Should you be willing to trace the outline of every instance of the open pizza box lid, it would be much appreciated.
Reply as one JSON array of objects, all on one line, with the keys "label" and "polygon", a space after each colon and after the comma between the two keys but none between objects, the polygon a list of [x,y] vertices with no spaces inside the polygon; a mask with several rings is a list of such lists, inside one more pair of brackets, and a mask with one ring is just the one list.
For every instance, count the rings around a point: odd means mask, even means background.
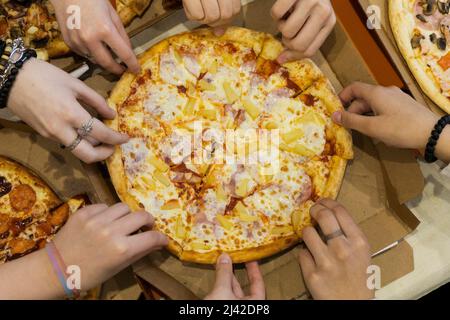
[{"label": "open pizza box lid", "polygon": [[[384,251],[373,259],[373,263],[381,268],[381,281],[383,286],[414,270],[413,253],[409,244],[401,240],[418,226],[419,222],[404,204],[420,195],[424,186],[423,177],[412,152],[388,148],[356,133],[354,139],[355,159],[349,163],[347,171],[338,200],[348,208],[369,239],[373,253]],[[12,158],[29,167],[40,176],[64,199],[79,193],[87,193],[93,202],[112,204],[119,201],[103,164],[83,165],[69,153],[58,148],[58,144],[40,137],[23,124],[0,120],[1,154]],[[214,282],[214,271],[212,266],[204,266],[181,262],[165,250],[151,254],[132,266],[136,277],[145,289],[155,288],[165,296],[174,299],[191,299],[204,297],[210,290]],[[374,78],[340,23],[338,22],[335,30],[314,60],[328,77],[337,91],[352,81],[357,80],[374,83]],[[298,248],[293,248],[261,262],[269,299],[299,299],[307,296],[297,259]],[[195,26],[189,23],[179,24],[185,21],[184,12],[178,11],[131,39],[139,53],[160,39]],[[237,25],[275,34],[277,29],[270,23],[269,10],[275,0],[259,0],[245,6],[242,17],[236,21]],[[102,73],[95,73],[85,80],[87,84],[106,97],[118,79]],[[245,288],[248,283],[242,266],[236,266],[237,276]],[[135,24],[144,24],[156,16],[146,14]],[[158,7],[158,14],[164,14],[160,0],[153,0]]]},{"label": "open pizza box lid", "polygon": [[[406,208],[405,203],[421,194],[424,186],[423,176],[412,152],[391,149],[355,133],[354,140],[356,156],[349,164],[344,182],[338,200],[346,206],[369,238],[373,254],[398,242],[398,244],[374,258],[373,263],[381,267],[381,281],[383,286],[414,270],[412,248],[405,242],[401,241],[404,237],[415,229],[419,223],[415,216]],[[144,290],[148,290],[148,285],[168,297],[174,299],[182,299],[203,298],[210,290],[214,282],[214,272],[213,267],[184,263],[165,251],[151,254],[132,266],[137,278]],[[331,81],[338,92],[343,86],[357,80],[374,83],[374,78],[340,23],[339,23],[319,54],[314,59]],[[292,299],[304,297],[306,292],[297,260],[298,247],[261,262],[269,299]],[[186,23],[184,13],[180,11],[172,15],[133,38],[136,51],[140,53],[165,37],[196,27],[191,23]],[[274,0],[258,0],[245,6],[242,17],[236,21],[236,25],[276,34],[276,27],[270,23],[271,19],[269,13]],[[85,81],[106,97],[115,83],[98,73]],[[237,275],[244,287],[248,285],[243,266],[236,266]],[[106,198],[111,198],[109,187],[105,193]],[[95,187],[97,191],[104,188]]]},{"label": "open pizza box lid", "polygon": [[406,61],[403,57],[397,46],[395,38],[390,25],[388,7],[388,1],[384,0],[358,0],[362,10],[372,21],[379,23],[379,27],[373,30],[376,38],[386,52],[402,79],[414,98],[420,103],[426,106],[438,115],[445,115],[446,113],[438,106],[421,90],[420,86],[411,72]]}]

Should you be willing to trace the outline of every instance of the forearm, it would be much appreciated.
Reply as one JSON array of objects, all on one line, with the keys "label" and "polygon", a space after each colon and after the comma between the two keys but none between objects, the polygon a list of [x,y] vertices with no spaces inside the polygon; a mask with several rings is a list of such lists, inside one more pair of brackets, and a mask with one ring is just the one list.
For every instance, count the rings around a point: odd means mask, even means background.
[{"label": "forearm", "polygon": [[64,291],[55,274],[53,271],[52,266],[45,250],[41,250],[4,264],[0,268],[0,299],[56,299],[64,297]]}]

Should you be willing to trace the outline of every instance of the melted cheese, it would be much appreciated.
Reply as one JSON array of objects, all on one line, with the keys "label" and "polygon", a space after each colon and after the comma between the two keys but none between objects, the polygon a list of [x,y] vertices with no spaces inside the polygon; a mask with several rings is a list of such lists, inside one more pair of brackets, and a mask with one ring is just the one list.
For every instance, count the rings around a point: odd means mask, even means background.
[{"label": "melted cheese", "polygon": [[165,121],[169,122],[183,117],[183,110],[189,99],[186,96],[179,94],[178,88],[172,85],[159,83],[161,84],[152,84],[149,88],[148,96],[144,103],[145,110],[153,116]]}]

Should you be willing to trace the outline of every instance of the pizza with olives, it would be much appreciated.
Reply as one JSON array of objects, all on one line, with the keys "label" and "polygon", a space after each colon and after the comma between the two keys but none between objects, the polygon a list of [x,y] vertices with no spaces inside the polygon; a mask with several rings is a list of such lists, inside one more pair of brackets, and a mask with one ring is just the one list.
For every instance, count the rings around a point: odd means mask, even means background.
[{"label": "pizza with olives", "polygon": [[[0,39],[15,38],[22,37],[26,46],[36,49],[39,59],[46,60],[63,56],[69,53],[70,49],[65,43],[60,29],[58,23],[53,6],[49,0],[0,0]],[[124,25],[128,25],[136,16],[141,15],[150,4],[152,0],[109,0],[117,11]]]},{"label": "pizza with olives", "polygon": [[399,48],[421,88],[433,101],[445,111],[450,113],[450,0],[389,0],[389,8],[390,22]]},{"label": "pizza with olives", "polygon": [[130,141],[117,147],[114,154],[107,162],[114,186],[120,198],[134,210],[146,210],[155,217],[155,228],[170,237],[168,249],[182,260],[213,265],[221,252],[228,252],[235,263],[256,260],[275,254],[296,244],[301,240],[303,227],[311,225],[309,209],[321,197],[336,198],[344,175],[347,161],[353,157],[351,136],[346,130],[332,122],[330,115],[343,108],[330,83],[317,66],[308,59],[279,65],[275,60],[284,48],[272,35],[236,27],[217,38],[210,29],[201,29],[167,38],[140,56],[142,70],[139,75],[126,73],[115,87],[109,99],[109,105],[118,112],[116,119],[106,123],[112,128],[129,135]]},{"label": "pizza with olives", "polygon": [[69,215],[85,205],[87,201],[85,197],[81,196],[74,197],[64,204],[45,182],[21,165],[14,161],[0,156],[0,264],[22,256],[44,247],[47,239],[51,239],[66,222]]}]

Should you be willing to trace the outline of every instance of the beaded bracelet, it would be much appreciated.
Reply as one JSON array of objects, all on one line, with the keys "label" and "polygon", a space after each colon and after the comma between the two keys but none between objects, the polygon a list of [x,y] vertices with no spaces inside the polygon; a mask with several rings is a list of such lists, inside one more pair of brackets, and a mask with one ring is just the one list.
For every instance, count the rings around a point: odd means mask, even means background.
[{"label": "beaded bracelet", "polygon": [[35,51],[31,49],[25,49],[23,39],[19,38],[12,41],[13,40],[8,39],[5,43],[5,48],[3,53],[0,58],[0,109],[6,108],[11,89],[13,85],[17,75],[24,64],[28,60],[34,57],[34,59],[37,55]]},{"label": "beaded bracelet", "polygon": [[435,150],[439,139],[444,129],[447,125],[450,125],[450,115],[449,115],[442,117],[437,123],[432,132],[425,150],[425,158],[426,162],[431,163],[435,163],[438,159],[435,155]]}]

